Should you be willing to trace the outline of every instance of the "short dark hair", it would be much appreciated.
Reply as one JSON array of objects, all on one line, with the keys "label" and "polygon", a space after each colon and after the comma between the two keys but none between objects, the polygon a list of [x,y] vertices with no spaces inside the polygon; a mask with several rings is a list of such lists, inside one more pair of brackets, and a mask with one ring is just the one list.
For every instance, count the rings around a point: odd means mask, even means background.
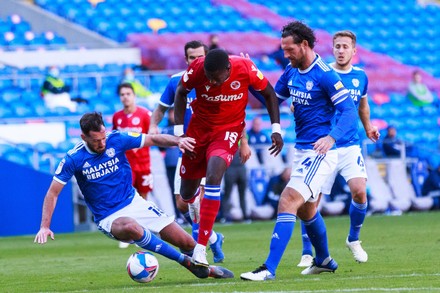
[{"label": "short dark hair", "polygon": [[120,95],[120,92],[122,88],[130,88],[133,92],[134,93],[135,93],[134,89],[131,83],[126,82],[122,82],[124,83],[119,84],[117,88],[117,94]]},{"label": "short dark hair", "polygon": [[83,133],[83,134],[87,135],[91,132],[89,131],[94,131],[98,132],[101,131],[101,126],[105,126],[102,115],[100,112],[91,112],[83,115],[80,120],[80,127]]},{"label": "short dark hair", "polygon": [[285,38],[291,36],[293,39],[294,44],[298,44],[305,40],[307,41],[310,48],[313,49],[315,45],[316,39],[314,32],[311,28],[302,22],[300,21],[294,21],[289,23],[283,27],[281,32],[282,34],[282,38]]},{"label": "short dark hair", "polygon": [[351,39],[354,47],[356,46],[356,42],[357,40],[356,36],[352,31],[348,30],[337,31],[333,36],[333,42],[334,42],[336,38],[341,37],[347,37]]},{"label": "short dark hair", "polygon": [[185,44],[184,49],[185,57],[188,58],[187,51],[189,48],[194,49],[196,49],[202,47],[204,48],[205,55],[207,54],[208,50],[209,50],[207,45],[205,45],[202,41],[196,40],[192,40],[194,41],[190,41]]},{"label": "short dark hair", "polygon": [[205,71],[210,72],[215,72],[220,70],[224,70],[228,69],[230,65],[229,56],[227,52],[225,50],[221,49],[214,49],[209,51],[205,58],[204,63],[204,67]]}]

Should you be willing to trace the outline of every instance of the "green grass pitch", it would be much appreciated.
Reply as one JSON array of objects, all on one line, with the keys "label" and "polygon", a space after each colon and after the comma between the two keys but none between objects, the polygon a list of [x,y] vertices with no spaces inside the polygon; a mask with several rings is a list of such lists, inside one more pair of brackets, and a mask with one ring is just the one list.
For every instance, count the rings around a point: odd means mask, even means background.
[{"label": "green grass pitch", "polygon": [[[198,280],[182,267],[156,254],[160,264],[159,272],[155,280],[148,284],[138,284],[130,279],[125,268],[127,257],[138,248],[131,245],[128,249],[119,249],[117,241],[111,241],[99,232],[64,234],[55,234],[55,241],[50,240],[44,246],[32,243],[34,236],[12,237],[0,238],[0,292],[264,292],[440,292],[440,212],[429,212],[425,213],[410,213],[399,216],[374,215],[366,218],[361,234],[363,245],[370,257],[366,264],[357,264],[345,246],[345,239],[348,232],[348,217],[326,217],[331,256],[339,263],[339,268],[336,272],[310,276],[301,276],[301,269],[296,267],[301,254],[300,228],[297,224],[292,238],[277,271],[276,280],[264,282],[252,282],[239,280],[240,273],[252,270],[263,263],[267,256],[269,244],[274,222],[255,222],[250,224],[216,225],[215,229],[225,235],[224,249],[226,257],[223,265],[235,272],[235,278],[226,280],[208,279]],[[208,260],[212,260],[212,254],[208,251]]]}]

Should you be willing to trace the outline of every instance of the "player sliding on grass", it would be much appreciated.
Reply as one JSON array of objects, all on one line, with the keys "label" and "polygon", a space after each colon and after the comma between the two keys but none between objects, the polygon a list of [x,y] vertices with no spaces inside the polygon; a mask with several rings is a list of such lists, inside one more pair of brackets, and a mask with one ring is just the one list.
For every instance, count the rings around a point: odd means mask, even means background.
[{"label": "player sliding on grass", "polygon": [[[80,121],[83,142],[78,143],[73,149],[69,151],[60,163],[44,200],[40,229],[35,238],[34,242],[42,244],[46,243],[49,235],[54,240],[54,234],[49,228],[58,197],[65,184],[74,176],[76,178],[87,205],[94,215],[94,220],[98,227],[104,234],[113,239],[136,244],[140,247],[157,253],[177,262],[186,268],[199,278],[233,278],[233,273],[221,267],[205,267],[195,266],[188,255],[179,252],[167,243],[168,242],[191,254],[196,244],[192,237],[187,233],[175,222],[173,216],[168,216],[157,207],[153,202],[144,200],[135,190],[132,185],[131,170],[124,152],[130,149],[151,146],[155,145],[165,147],[177,145],[182,151],[193,151],[195,140],[189,137],[183,138],[163,134],[151,135],[130,132],[126,133],[115,131],[107,133],[101,114],[94,112],[83,115]],[[153,234],[159,232],[160,238]]]}]

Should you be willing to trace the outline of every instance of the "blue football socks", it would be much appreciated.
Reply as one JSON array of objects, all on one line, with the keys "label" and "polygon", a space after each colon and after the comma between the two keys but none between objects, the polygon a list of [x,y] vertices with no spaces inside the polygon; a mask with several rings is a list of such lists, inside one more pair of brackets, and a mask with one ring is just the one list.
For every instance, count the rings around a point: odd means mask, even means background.
[{"label": "blue football socks", "polygon": [[148,230],[144,230],[143,236],[139,239],[134,241],[134,243],[143,248],[162,255],[168,258],[176,261],[180,263],[184,261],[184,255],[153,234]]},{"label": "blue football socks", "polygon": [[274,275],[277,268],[293,232],[296,220],[296,215],[288,213],[282,213],[278,214],[276,223],[273,232],[270,245],[270,251],[267,259],[265,263],[268,270]]},{"label": "blue football socks", "polygon": [[301,232],[302,242],[303,246],[302,255],[309,255],[313,256],[312,244],[306,230],[304,223],[304,221],[301,221]]},{"label": "blue football socks", "polygon": [[348,237],[348,241],[351,242],[359,240],[359,236],[361,228],[365,219],[368,205],[368,202],[362,203],[364,204],[357,203],[353,200],[352,199],[349,209],[350,224],[350,228]]},{"label": "blue football socks", "polygon": [[316,254],[315,260],[317,264],[322,264],[324,260],[328,258],[329,256],[328,246],[325,223],[320,213],[318,211],[315,216],[309,221],[304,221],[304,224],[308,235],[309,235],[311,243],[312,243],[314,248],[315,248]]}]

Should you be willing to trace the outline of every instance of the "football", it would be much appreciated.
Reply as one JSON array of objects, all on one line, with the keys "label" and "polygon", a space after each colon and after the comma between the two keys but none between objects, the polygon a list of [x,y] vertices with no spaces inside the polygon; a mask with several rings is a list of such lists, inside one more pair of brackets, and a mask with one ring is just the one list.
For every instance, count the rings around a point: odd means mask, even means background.
[{"label": "football", "polygon": [[153,281],[157,274],[159,269],[159,264],[157,259],[154,255],[149,252],[143,251],[137,251],[130,256],[127,262],[127,271],[131,279],[137,282],[142,283],[147,283]]}]

